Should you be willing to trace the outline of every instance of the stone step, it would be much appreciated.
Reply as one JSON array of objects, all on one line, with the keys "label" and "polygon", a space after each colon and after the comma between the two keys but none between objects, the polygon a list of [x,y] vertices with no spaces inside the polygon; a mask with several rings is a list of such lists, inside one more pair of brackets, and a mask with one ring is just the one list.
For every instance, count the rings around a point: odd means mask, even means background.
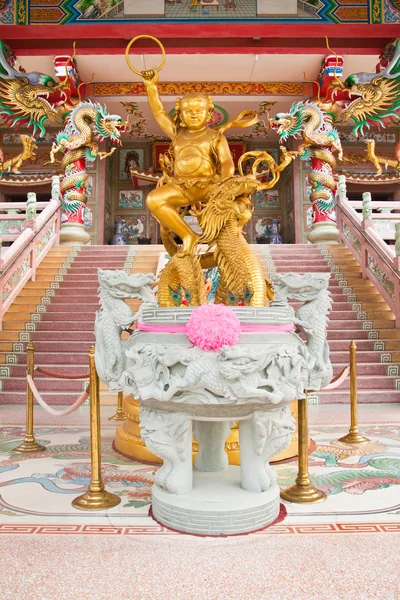
[{"label": "stone step", "polygon": [[[68,311],[68,307],[74,307],[74,311],[80,311],[82,308],[82,298],[78,298],[74,301],[70,300],[63,303],[60,302],[56,303],[54,302],[47,306],[46,310],[46,314],[57,313]],[[95,302],[85,302],[84,306],[85,312],[94,314],[99,308],[99,301]]]},{"label": "stone step", "polygon": [[361,307],[363,311],[374,310],[386,311],[390,311],[389,307],[383,299],[381,301],[371,302],[361,302]]},{"label": "stone step", "polygon": [[[73,355],[69,353],[65,354],[65,353],[35,352],[35,364],[39,366],[52,365],[88,365],[88,352],[75,352]],[[17,355],[18,361],[18,365],[26,365],[26,353],[21,353]]]},{"label": "stone step", "polygon": [[[49,371],[62,375],[87,375],[89,371],[88,360],[87,363],[78,365],[70,364],[72,365],[63,365],[57,364],[55,368],[52,363],[48,365],[43,363],[40,366]],[[18,364],[18,365],[13,366],[12,377],[21,378],[26,378],[26,366]],[[49,378],[38,371],[35,371],[34,378],[36,380],[42,380]],[[77,380],[80,381],[85,381],[83,380]]]},{"label": "stone step", "polygon": [[[55,306],[59,304],[64,305],[75,304],[79,304],[82,306],[82,293],[63,293],[61,296],[57,295],[51,298],[51,303],[47,306]],[[85,302],[92,305],[98,303],[98,294],[97,289],[94,289],[89,292],[85,293]],[[73,292],[70,288],[68,291]]]},{"label": "stone step", "polygon": [[36,301],[27,297],[25,297],[18,302],[13,302],[5,314],[25,312],[31,313],[36,312],[37,307],[41,302],[42,296],[39,296]]},{"label": "stone step", "polygon": [[399,339],[395,339],[391,340],[392,339],[386,340],[385,341],[385,351],[398,350],[400,351],[400,337]]},{"label": "stone step", "polygon": [[[365,376],[374,375],[382,377],[387,377],[387,363],[380,363],[372,362],[370,363],[359,363],[356,370],[357,376]],[[349,364],[348,362],[334,363],[334,375],[341,373],[344,368]],[[359,344],[357,344],[357,350],[360,350]]]},{"label": "stone step", "polygon": [[[366,351],[358,350],[357,353],[357,363],[365,362],[370,363],[376,362],[380,363],[381,351]],[[331,350],[330,355],[331,361],[337,363],[348,361],[348,352],[342,352],[334,350]]]},{"label": "stone step", "polygon": [[[69,405],[74,403],[79,397],[81,393],[73,393],[62,391],[56,392],[45,392],[41,395],[47,404],[52,405]],[[22,405],[26,405],[26,391],[14,391],[12,392],[0,392],[0,405],[4,404]]]},{"label": "stone step", "polygon": [[398,329],[395,329],[391,330],[385,330],[380,332],[379,335],[379,339],[385,340],[394,339],[400,339],[400,330]]},{"label": "stone step", "polygon": [[3,341],[18,341],[19,339],[19,332],[15,331],[0,331],[0,340]]},{"label": "stone step", "polygon": [[[77,398],[84,390],[84,380],[67,380],[59,379],[41,378],[39,383],[37,381],[37,387],[40,394],[43,392],[59,392],[75,393]],[[26,378],[11,377],[13,378],[3,379],[3,392],[23,392],[26,388]]]},{"label": "stone step", "polygon": [[380,320],[374,319],[376,320],[372,320],[372,329],[376,330],[385,329],[391,329],[395,328],[395,321],[393,320],[386,320],[378,319]]},{"label": "stone step", "polygon": [[[338,351],[349,352],[350,340],[351,342],[350,335],[348,339],[341,338],[339,339],[329,339],[329,345],[330,351]],[[374,351],[374,346],[377,340],[361,339],[357,339],[356,342],[357,350],[359,351],[363,350],[368,351]],[[400,350],[400,344],[399,347]]]},{"label": "stone step", "polygon": [[34,344],[35,352],[50,352],[67,353],[71,352],[73,353],[77,352],[80,353],[85,352],[88,354],[92,345],[92,340],[83,340],[75,341],[64,339],[62,339],[63,332],[60,332],[60,339],[56,341],[54,340],[39,340],[35,339]]},{"label": "stone step", "polygon": [[377,320],[375,319],[382,320],[391,320],[395,321],[395,316],[389,309],[385,311],[380,309],[381,310],[368,310],[367,313],[367,319],[370,320]]},{"label": "stone step", "polygon": [[[93,332],[94,326],[94,314],[92,319],[89,321],[73,321],[69,322],[68,327],[68,331],[79,331],[86,336],[86,332]],[[53,331],[60,332],[60,325],[58,320],[54,321],[50,321],[42,321],[37,324],[37,330],[42,331]]]},{"label": "stone step", "polygon": [[[364,390],[376,389],[385,390],[396,390],[396,380],[400,378],[394,377],[371,374],[365,375],[361,375],[357,373],[357,392]],[[345,392],[350,390],[350,379],[349,377],[340,385],[340,391]],[[398,397],[400,401],[400,392],[398,392],[399,396]]]},{"label": "stone step", "polygon": [[[377,388],[363,389],[358,390],[357,397],[358,403],[362,404],[387,403],[398,403],[400,400],[400,392],[393,389],[392,390],[386,389],[383,390],[378,387]],[[321,404],[349,404],[350,400],[349,391],[342,391],[338,388],[337,390],[318,392]]]},{"label": "stone step", "polygon": [[[37,331],[30,332],[30,338],[33,343],[49,341],[50,342],[55,340],[55,337],[53,331],[44,331],[41,330]],[[82,330],[73,331],[67,330],[69,331],[59,331],[56,340],[78,342],[82,341]],[[85,332],[84,341],[92,344],[95,340],[94,332],[93,331]]]},{"label": "stone step", "polygon": [[329,342],[332,340],[346,340],[346,344],[353,339],[369,339],[368,337],[369,331],[361,329],[353,329],[355,328],[347,329],[339,329],[341,328],[336,329],[328,328],[327,334],[327,338]]},{"label": "stone step", "polygon": [[284,273],[295,272],[303,274],[307,272],[315,273],[318,272],[330,272],[330,268],[326,265],[317,265],[313,264],[312,271],[300,266],[298,270],[294,269],[291,265],[281,266],[274,265],[278,273]]},{"label": "stone step", "polygon": [[361,329],[363,328],[362,321],[346,320],[330,320],[328,324],[328,332],[329,332],[335,329],[338,329],[342,331],[349,331]]}]

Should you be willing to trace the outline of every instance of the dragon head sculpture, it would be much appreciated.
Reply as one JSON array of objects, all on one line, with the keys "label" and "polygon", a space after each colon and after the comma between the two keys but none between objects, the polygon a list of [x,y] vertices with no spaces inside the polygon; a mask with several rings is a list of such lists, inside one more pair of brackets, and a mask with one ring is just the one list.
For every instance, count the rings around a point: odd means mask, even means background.
[{"label": "dragon head sculpture", "polygon": [[10,59],[10,49],[0,40],[0,109],[3,120],[10,127],[16,127],[25,126],[33,129],[33,134],[43,136],[45,132],[44,123],[48,120],[61,123],[61,116],[68,110],[66,107],[69,97],[66,83],[57,83],[51,76],[37,72],[26,73],[14,68]]},{"label": "dragon head sculpture", "polygon": [[113,144],[117,145],[121,145],[121,141],[120,137],[122,133],[128,130],[128,124],[118,115],[109,114],[106,107],[96,103],[96,115],[95,120],[96,136],[99,141],[107,139]]},{"label": "dragon head sculpture", "polygon": [[310,301],[314,299],[323,291],[328,289],[330,273],[309,273],[302,275],[295,273],[284,273],[282,274],[274,274],[272,277],[275,295],[275,302],[287,302],[289,298],[298,301]]},{"label": "dragon head sculpture", "polygon": [[122,270],[104,270],[99,268],[98,273],[100,289],[100,293],[105,293],[114,298],[121,299],[136,298],[146,302],[154,303],[155,301],[151,288],[155,282],[155,275],[151,273],[143,274],[141,273],[129,274]]},{"label": "dragon head sculpture", "polygon": [[341,113],[341,121],[346,122],[352,119],[355,123],[353,134],[364,134],[364,129],[374,125],[379,129],[386,126],[398,118],[397,112],[400,108],[400,37],[384,49],[380,58],[380,72],[370,73],[361,72],[350,75],[344,83],[337,81],[336,86],[338,90],[347,91],[350,100],[345,106]]},{"label": "dragon head sculpture", "polygon": [[305,117],[304,113],[305,109],[305,102],[297,102],[292,105],[288,113],[279,113],[273,118],[268,119],[270,127],[276,131],[280,137],[280,141],[284,141],[291,137],[299,137],[303,128]]}]

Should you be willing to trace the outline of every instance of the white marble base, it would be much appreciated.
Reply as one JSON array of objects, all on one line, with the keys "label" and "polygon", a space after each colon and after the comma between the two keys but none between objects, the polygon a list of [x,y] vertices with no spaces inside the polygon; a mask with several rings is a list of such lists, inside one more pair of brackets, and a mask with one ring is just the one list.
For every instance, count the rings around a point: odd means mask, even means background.
[{"label": "white marble base", "polygon": [[259,493],[250,492],[241,488],[240,481],[240,467],[230,466],[226,470],[217,472],[205,472],[193,471],[193,488],[191,492],[184,494],[171,494],[154,484],[152,491],[152,511],[156,520],[173,529],[188,533],[214,536],[246,533],[260,529],[270,524],[278,517],[280,500],[279,487],[274,483],[267,491]]}]

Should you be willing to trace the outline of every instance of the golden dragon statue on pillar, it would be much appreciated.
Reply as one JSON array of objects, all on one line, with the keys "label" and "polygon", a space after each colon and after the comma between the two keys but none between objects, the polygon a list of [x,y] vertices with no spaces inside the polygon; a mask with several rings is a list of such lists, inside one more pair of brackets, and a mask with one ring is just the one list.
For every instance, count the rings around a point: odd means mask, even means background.
[{"label": "golden dragon statue on pillar", "polygon": [[[47,121],[61,125],[63,117],[72,109],[71,73],[66,75],[63,81],[58,82],[47,74],[36,72],[25,72],[20,66],[17,70],[17,63],[12,51],[5,43],[0,40],[0,111],[3,122],[9,127],[17,129],[22,126],[32,131],[33,136],[23,134],[19,134],[22,149],[20,153],[5,160],[2,150],[0,148],[0,177],[6,172],[19,173],[19,169],[24,162],[35,156],[36,145],[35,136],[41,137],[45,135]],[[72,55],[70,69],[72,73],[74,66]]]},{"label": "golden dragon statue on pillar", "polygon": [[[161,307],[175,306],[177,297],[184,297],[187,305],[199,305],[206,302],[205,286],[203,269],[219,266],[220,280],[216,296],[216,302],[237,305],[265,306],[272,295],[261,268],[245,239],[242,232],[243,226],[250,220],[253,208],[250,198],[253,191],[272,188],[279,179],[281,171],[290,163],[296,153],[290,152],[283,148],[281,161],[278,165],[272,156],[265,152],[248,152],[241,157],[238,166],[240,175],[235,175],[235,166],[224,131],[233,127],[249,127],[259,120],[254,111],[244,111],[235,119],[218,128],[210,127],[213,119],[214,107],[211,97],[200,93],[191,93],[177,99],[173,117],[165,111],[157,89],[158,73],[165,61],[165,52],[160,42],[154,38],[163,52],[163,61],[161,67],[139,72],[129,62],[129,50],[133,42],[139,38],[134,38],[127,47],[126,56],[128,64],[133,71],[142,76],[147,92],[150,107],[157,122],[162,130],[171,140],[169,150],[160,158],[163,174],[156,188],[146,197],[147,206],[160,224],[163,242],[171,258],[159,277],[158,286],[158,302]],[[202,231],[201,235],[195,233],[183,218],[188,214],[196,216]],[[261,163],[268,165],[270,177],[266,183],[261,183],[257,178],[257,170]],[[208,252],[201,254],[199,250],[199,244],[208,244]],[[249,174],[243,170],[246,161],[253,161]],[[179,237],[182,242],[180,246],[172,240],[174,235]]]}]

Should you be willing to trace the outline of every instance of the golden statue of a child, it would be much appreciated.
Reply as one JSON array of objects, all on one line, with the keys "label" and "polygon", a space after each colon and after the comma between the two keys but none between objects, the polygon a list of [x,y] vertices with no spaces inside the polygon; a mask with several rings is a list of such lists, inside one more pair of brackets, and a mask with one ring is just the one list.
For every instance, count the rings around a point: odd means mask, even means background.
[{"label": "golden statue of a child", "polygon": [[147,205],[152,214],[156,217],[160,224],[177,234],[182,240],[181,257],[191,253],[199,237],[188,225],[180,214],[180,208],[187,206],[198,206],[205,201],[212,187],[223,179],[234,175],[235,167],[228,143],[221,129],[217,131],[207,126],[212,122],[214,107],[211,97],[200,93],[191,93],[176,101],[176,111],[173,119],[166,113],[157,90],[158,74],[156,70],[142,72],[143,81],[147,89],[149,104],[155,118],[163,132],[172,140],[169,151],[171,160],[169,177],[163,179],[161,185],[148,194],[146,201]]}]

